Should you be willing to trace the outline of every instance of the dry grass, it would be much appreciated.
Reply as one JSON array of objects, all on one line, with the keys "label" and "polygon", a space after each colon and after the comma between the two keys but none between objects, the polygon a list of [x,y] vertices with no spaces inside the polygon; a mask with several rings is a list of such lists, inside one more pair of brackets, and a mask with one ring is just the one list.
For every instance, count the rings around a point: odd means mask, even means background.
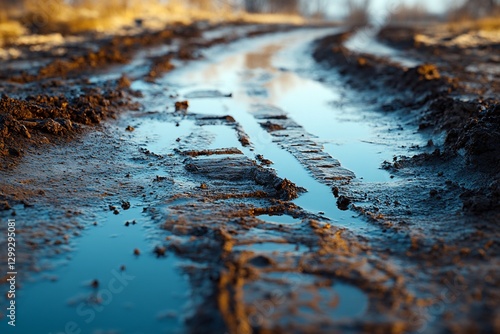
[{"label": "dry grass", "polygon": [[500,15],[495,17],[491,17],[480,19],[475,20],[471,19],[467,19],[455,20],[447,24],[447,28],[452,32],[475,31],[482,31],[493,32],[497,31],[500,35]]},{"label": "dry grass", "polygon": [[500,30],[500,16],[496,17],[487,18],[476,20],[469,22],[470,28],[474,30],[478,30],[489,31]]},{"label": "dry grass", "polygon": [[25,27],[19,22],[17,21],[9,21],[5,20],[5,21],[0,22],[0,46],[1,48],[4,44],[16,39],[17,38],[23,35],[26,31]]},{"label": "dry grass", "polygon": [[95,31],[117,33],[121,28],[135,26],[137,19],[141,19],[144,27],[155,29],[162,29],[166,24],[174,22],[189,23],[196,21],[222,22],[241,21],[257,23],[277,23],[304,24],[304,19],[298,15],[272,14],[250,14],[226,5],[221,1],[210,2],[210,6],[193,7],[186,5],[187,1],[171,0],[165,4],[156,0],[130,1],[125,2],[117,0],[100,1],[82,0],[76,5],[69,5],[65,0],[49,0],[43,1],[27,0],[25,4],[24,12],[16,15],[17,22],[6,15],[7,13],[0,12],[0,40],[11,40],[27,31],[18,21],[22,23],[31,30],[41,34],[52,33],[72,34],[87,31]]},{"label": "dry grass", "polygon": [[346,24],[353,26],[362,26],[370,24],[370,8],[371,0],[346,0],[346,5],[348,9],[348,13],[344,20],[345,20]]},{"label": "dry grass", "polygon": [[305,23],[305,19],[302,16],[290,14],[252,14],[243,12],[235,17],[236,22],[238,20],[246,22],[266,24],[276,24],[285,23],[290,24],[301,25]]},{"label": "dry grass", "polygon": [[409,24],[429,22],[437,22],[438,20],[437,15],[431,14],[425,6],[419,3],[415,4],[400,4],[388,15],[387,19],[387,23],[394,25]]},{"label": "dry grass", "polygon": [[144,12],[146,7],[144,3],[136,2],[130,6],[126,6],[105,2],[100,3],[84,4],[77,6],[71,6],[64,2],[59,0],[49,0],[47,1],[30,1],[26,6],[26,13],[22,19],[25,24],[34,28],[43,33],[51,32],[74,33],[85,31],[106,31],[116,29],[120,27],[133,24],[135,18]]}]

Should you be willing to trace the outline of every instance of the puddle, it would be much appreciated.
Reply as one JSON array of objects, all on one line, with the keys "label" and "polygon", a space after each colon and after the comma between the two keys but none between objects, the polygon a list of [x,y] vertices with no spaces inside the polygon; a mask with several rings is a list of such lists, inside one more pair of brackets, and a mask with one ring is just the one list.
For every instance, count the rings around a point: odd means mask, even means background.
[{"label": "puddle", "polygon": [[190,120],[185,120],[178,122],[179,126],[174,122],[169,122],[153,119],[148,119],[141,122],[135,129],[133,136],[133,140],[141,145],[145,145],[147,149],[157,154],[165,154],[172,153],[173,149],[178,147],[179,145],[177,138],[183,139],[189,135],[195,128],[195,122]]},{"label": "puddle", "polygon": [[[361,219],[353,218],[353,212],[339,210],[336,205],[336,201],[329,187],[317,181],[299,162],[296,158],[273,142],[273,138],[260,125],[258,121],[251,113],[255,104],[270,104],[286,111],[291,118],[305,128],[307,132],[317,137],[318,143],[335,141],[356,134],[356,140],[372,140],[373,132],[369,125],[354,118],[350,121],[339,121],[346,117],[344,110],[333,108],[330,102],[342,99],[341,92],[317,81],[300,75],[298,70],[315,66],[312,60],[303,55],[308,46],[307,42],[334,32],[339,29],[323,29],[311,30],[306,29],[293,32],[281,33],[249,41],[242,41],[229,45],[222,53],[220,48],[215,48],[208,51],[208,60],[197,62],[190,67],[175,69],[159,81],[162,86],[171,87],[176,84],[182,96],[195,91],[219,91],[232,93],[232,98],[203,98],[190,101],[190,111],[215,115],[231,115],[240,123],[252,142],[253,148],[241,148],[248,157],[254,159],[256,154],[261,154],[275,163],[271,167],[276,170],[280,177],[286,178],[307,189],[307,193],[299,197],[294,203],[313,213],[322,213],[337,225],[367,232],[377,230]],[[379,180],[391,177],[387,172],[379,170],[381,160],[392,159],[392,154],[386,153],[384,157],[366,155],[364,165],[354,165],[364,169],[356,172],[369,179]],[[221,127],[217,147],[227,147],[234,146],[235,135],[232,129]],[[346,141],[344,152],[355,152],[350,141]],[[248,94],[249,91],[262,91],[266,94]],[[383,177],[378,174],[386,173],[388,177]],[[283,65],[292,70],[283,70]]]},{"label": "puddle", "polygon": [[275,252],[282,253],[302,253],[309,248],[305,247],[307,246],[302,246],[293,244],[272,242],[265,242],[261,243],[257,243],[241,245],[234,246],[233,249],[235,251],[250,251],[258,253],[271,253]]},{"label": "puddle", "polygon": [[264,221],[271,223],[280,224],[292,225],[297,224],[301,224],[303,220],[299,219],[296,219],[290,216],[286,215],[258,215],[257,218]]},{"label": "puddle", "polygon": [[[369,299],[363,291],[350,284],[335,280],[330,284],[327,279],[318,276],[293,272],[275,272],[263,275],[267,279],[276,280],[285,282],[289,288],[296,293],[300,304],[298,312],[293,316],[298,318],[307,317],[312,317],[319,321],[321,317],[336,321],[349,320],[362,318],[368,309],[369,305]],[[286,303],[278,307],[287,307]],[[277,286],[276,290],[281,289]],[[295,306],[295,303],[290,304]]]},{"label": "puddle", "polygon": [[219,27],[215,29],[211,29],[203,32],[204,39],[214,39],[232,35],[235,36],[243,36],[248,33],[259,29],[259,26],[250,25],[248,26],[243,26],[239,27],[237,26],[223,27]]},{"label": "puddle", "polygon": [[[351,285],[345,283],[337,282],[331,287],[326,287],[318,288],[318,290],[312,297],[305,300],[313,302],[316,294],[322,297],[320,301],[315,305],[320,309],[322,313],[326,314],[331,320],[341,321],[342,320],[350,320],[362,317],[366,312],[368,307],[368,298],[361,290]],[[308,307],[301,307],[299,311],[306,312],[311,312],[316,313],[317,309],[312,309]]]},{"label": "puddle", "polygon": [[199,91],[194,91],[187,93],[187,94],[183,96],[188,99],[211,98],[230,98],[232,94],[228,93],[223,93],[217,90],[197,90]]},{"label": "puddle", "polygon": [[[54,282],[45,280],[34,284],[27,284],[20,289],[17,298],[18,311],[16,329],[17,333],[31,333],[33,328],[37,328],[36,333],[68,333],[68,328],[72,328],[70,332],[94,333],[99,330],[133,333],[171,333],[182,332],[184,327],[182,319],[186,313],[186,302],[190,290],[188,280],[178,267],[181,261],[171,254],[163,258],[157,258],[152,252],[154,245],[147,241],[148,219],[142,215],[142,207],[136,206],[127,211],[121,211],[120,215],[105,214],[98,221],[98,226],[90,226],[81,238],[76,240],[76,249],[69,264],[46,274],[58,279]],[[93,280],[98,280],[99,284],[97,288],[90,287]],[[133,254],[135,248],[141,249],[141,255],[137,256]],[[130,224],[128,227],[124,225],[127,220]],[[121,266],[125,266],[125,270],[121,271]]]},{"label": "puddle", "polygon": [[420,64],[418,61],[405,56],[400,52],[378,41],[376,38],[377,31],[371,28],[359,29],[345,44],[345,47],[358,53],[365,53],[374,55],[380,57],[384,57],[406,67],[414,67]]},{"label": "puddle", "polygon": [[358,178],[366,182],[389,182],[393,181],[389,173],[380,167],[384,160],[388,160],[387,154],[385,152],[387,148],[384,146],[354,140],[347,145],[343,144],[325,144],[324,147],[326,152],[340,160],[343,166],[356,174]]},{"label": "puddle", "polygon": [[[383,145],[372,144],[374,135],[373,128],[361,115],[363,111],[359,103],[354,111],[331,103],[345,100],[342,88],[318,82],[304,74],[317,70],[312,60],[302,56],[308,42],[336,31],[338,29],[303,29],[292,32],[275,34],[207,49],[205,59],[174,70],[152,84],[136,80],[131,88],[142,90],[144,97],[143,102],[147,110],[158,113],[129,119],[135,131],[126,135],[127,139],[158,154],[168,154],[186,142],[190,148],[211,149],[236,147],[253,160],[258,153],[271,160],[278,175],[306,188],[307,192],[293,202],[304,209],[323,216],[337,226],[346,227],[362,235],[380,233],[376,227],[355,216],[353,212],[338,210],[331,188],[314,178],[308,170],[290,153],[279,146],[251,112],[255,104],[273,105],[284,111],[314,137],[318,144],[325,144],[323,149],[367,182],[388,181],[390,175],[379,168],[381,161],[392,159],[393,153]],[[156,230],[142,214],[142,207],[136,205],[116,216],[111,213],[103,214],[97,226],[90,226],[81,238],[75,240],[76,251],[72,253],[70,263],[47,273],[56,278],[56,283],[46,280],[32,284],[28,283],[19,290],[18,333],[30,333],[34,326],[38,333],[51,333],[72,332],[93,333],[98,330],[138,333],[168,333],[185,332],[183,321],[187,316],[190,287],[188,280],[179,267],[182,261],[172,254],[158,259],[152,252],[154,246],[148,236],[148,230]],[[332,320],[362,316],[368,306],[367,296],[360,290],[347,284],[336,283],[331,287],[323,287],[315,290],[327,304],[336,297],[337,307],[324,307]],[[199,127],[193,120],[179,118],[178,125],[170,119],[161,120],[174,99],[169,96],[174,89],[179,91],[181,97],[192,98],[188,112],[209,115],[232,116],[250,137],[252,147],[242,147],[234,128],[226,125],[207,125]],[[290,253],[297,256],[310,249],[303,245],[278,242],[283,239],[269,231],[256,228],[257,233],[271,241],[234,246],[235,251],[249,250],[259,253]],[[276,216],[262,215],[257,217],[269,223],[300,225],[302,221],[286,215]],[[183,205],[188,199],[177,199],[169,205]],[[111,73],[98,79],[108,79],[122,74]],[[97,279],[100,285],[93,289],[89,283]],[[141,255],[133,256],[134,248],[141,249]],[[162,53],[168,50],[160,48],[154,52]],[[138,58],[131,64],[142,64]],[[95,297],[102,299],[100,303],[95,303]],[[312,311],[302,308],[303,313]],[[127,268],[121,272],[122,264]]]},{"label": "puddle", "polygon": [[[210,49],[205,60],[176,69],[152,85],[136,80],[131,88],[143,90],[146,109],[158,113],[130,120],[135,129],[127,138],[157,154],[167,154],[187,141],[190,147],[209,149],[236,147],[253,160],[258,153],[275,162],[272,166],[280,177],[287,178],[309,191],[293,202],[311,213],[320,213],[337,225],[363,233],[377,233],[377,228],[354,216],[352,212],[339,210],[331,189],[314,178],[297,159],[274,142],[272,136],[264,130],[251,112],[253,104],[260,103],[275,106],[283,110],[321,143],[326,143],[325,150],[370,183],[382,180],[386,173],[378,170],[380,162],[389,157],[381,155],[382,147],[365,143],[373,138],[372,128],[355,118],[342,121],[346,110],[332,107],[331,102],[342,98],[341,93],[331,87],[300,75],[300,71],[313,65],[304,62],[297,52],[309,41],[333,32],[333,29],[309,30],[305,29],[289,33],[281,33]],[[178,267],[181,261],[171,254],[164,258],[156,258],[152,252],[154,246],[147,237],[148,219],[141,214],[142,208],[137,206],[116,216],[110,213],[103,216],[96,227],[91,226],[76,242],[76,249],[69,264],[49,273],[57,278],[57,283],[46,281],[26,285],[19,293],[18,302],[20,306],[29,302],[30,307],[19,307],[19,332],[28,332],[35,324],[39,333],[54,333],[67,332],[68,325],[85,333],[91,333],[97,330],[113,330],[131,333],[182,333],[189,291],[189,282]],[[180,98],[196,92],[211,92],[209,97],[202,94],[191,100],[188,112],[211,115],[232,115],[250,137],[253,147],[241,147],[235,129],[225,125],[210,125],[198,127],[193,120],[179,119],[179,126],[170,120],[162,120],[167,106],[174,101],[164,87],[179,90]],[[367,301],[362,292],[348,285],[336,284],[333,289],[339,297],[340,305],[330,315],[334,319],[357,316]],[[256,252],[301,254],[310,250],[307,246],[270,241],[236,246],[234,251],[248,250]],[[287,216],[275,216],[261,215],[259,219],[280,224],[302,224],[300,220]],[[133,278],[121,289],[114,289],[117,275],[129,275]],[[206,135],[197,137],[201,142],[189,142],[190,133],[204,131]],[[101,304],[88,302],[100,289]],[[357,160],[349,154],[362,150],[363,160]],[[96,290],[89,286],[95,278],[101,283]],[[332,288],[325,288],[319,292],[330,297]],[[216,96],[215,92],[232,93],[232,97]],[[140,249],[142,254],[136,258],[133,254],[134,247]],[[128,221],[136,220],[137,224],[123,225]],[[119,270],[122,265],[126,266],[125,272]]]},{"label": "puddle", "polygon": [[225,125],[217,125],[215,126],[204,126],[203,129],[209,131],[215,135],[214,139],[211,143],[206,149],[214,149],[235,148],[242,149],[242,145],[238,140],[236,131],[232,128]]}]

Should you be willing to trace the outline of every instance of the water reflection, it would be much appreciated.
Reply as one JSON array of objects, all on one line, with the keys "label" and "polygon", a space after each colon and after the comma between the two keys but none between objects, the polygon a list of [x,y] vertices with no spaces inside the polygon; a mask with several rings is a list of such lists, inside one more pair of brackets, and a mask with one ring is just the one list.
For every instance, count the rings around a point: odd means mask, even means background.
[{"label": "water reflection", "polygon": [[280,45],[276,45],[272,44],[267,46],[256,52],[251,52],[244,55],[245,59],[245,67],[250,70],[261,69],[271,70],[273,69],[271,61],[273,56],[284,46]]}]

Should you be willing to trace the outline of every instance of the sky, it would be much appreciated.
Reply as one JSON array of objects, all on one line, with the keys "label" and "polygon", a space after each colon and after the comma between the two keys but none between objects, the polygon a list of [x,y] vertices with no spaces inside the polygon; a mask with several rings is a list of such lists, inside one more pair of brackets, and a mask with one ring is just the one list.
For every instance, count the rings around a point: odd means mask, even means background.
[{"label": "sky", "polygon": [[[371,0],[370,9],[372,13],[375,17],[385,17],[392,7],[393,8],[399,4],[403,3],[412,5],[413,4],[421,4],[428,8],[430,12],[438,14],[443,13],[448,6],[453,2],[458,2],[455,0]],[[350,0],[329,0],[332,4],[330,8],[331,13],[333,17],[341,17],[346,14],[346,9],[345,2]]]},{"label": "sky", "polygon": [[372,0],[372,5],[373,11],[381,11],[386,10],[395,4],[403,2],[409,4],[415,4],[419,3],[427,7],[431,12],[436,13],[440,13],[444,11],[447,6],[449,6],[451,1],[445,0],[398,0],[400,1],[394,0]]}]

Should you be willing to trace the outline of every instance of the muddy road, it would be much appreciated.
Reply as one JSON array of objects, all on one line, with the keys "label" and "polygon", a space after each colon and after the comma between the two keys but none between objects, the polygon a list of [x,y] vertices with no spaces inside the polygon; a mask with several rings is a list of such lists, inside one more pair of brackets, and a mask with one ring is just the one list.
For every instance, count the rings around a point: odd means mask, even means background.
[{"label": "muddy road", "polygon": [[[104,53],[115,55],[111,58],[79,48],[80,56],[54,63],[50,49],[33,73],[23,72],[26,60],[8,61],[10,71],[2,70],[3,108],[21,110],[23,114],[3,119],[2,222],[15,218],[17,234],[16,328],[7,325],[7,299],[2,299],[2,333],[99,333],[323,333],[486,332],[498,330],[498,216],[493,210],[483,216],[464,211],[463,193],[480,189],[470,178],[461,183],[462,173],[437,156],[444,132],[420,131],[416,110],[428,105],[410,106],[411,88],[403,98],[389,83],[401,73],[420,73],[421,59],[391,45],[371,53],[343,28],[270,28],[240,26],[215,28],[205,31],[179,30],[154,36],[132,53],[133,40],[113,41]],[[379,77],[365,68],[368,64],[384,67]],[[7,225],[2,223],[0,245],[6,242]],[[7,259],[1,254],[3,276]],[[15,141],[16,135],[28,142]]]}]

